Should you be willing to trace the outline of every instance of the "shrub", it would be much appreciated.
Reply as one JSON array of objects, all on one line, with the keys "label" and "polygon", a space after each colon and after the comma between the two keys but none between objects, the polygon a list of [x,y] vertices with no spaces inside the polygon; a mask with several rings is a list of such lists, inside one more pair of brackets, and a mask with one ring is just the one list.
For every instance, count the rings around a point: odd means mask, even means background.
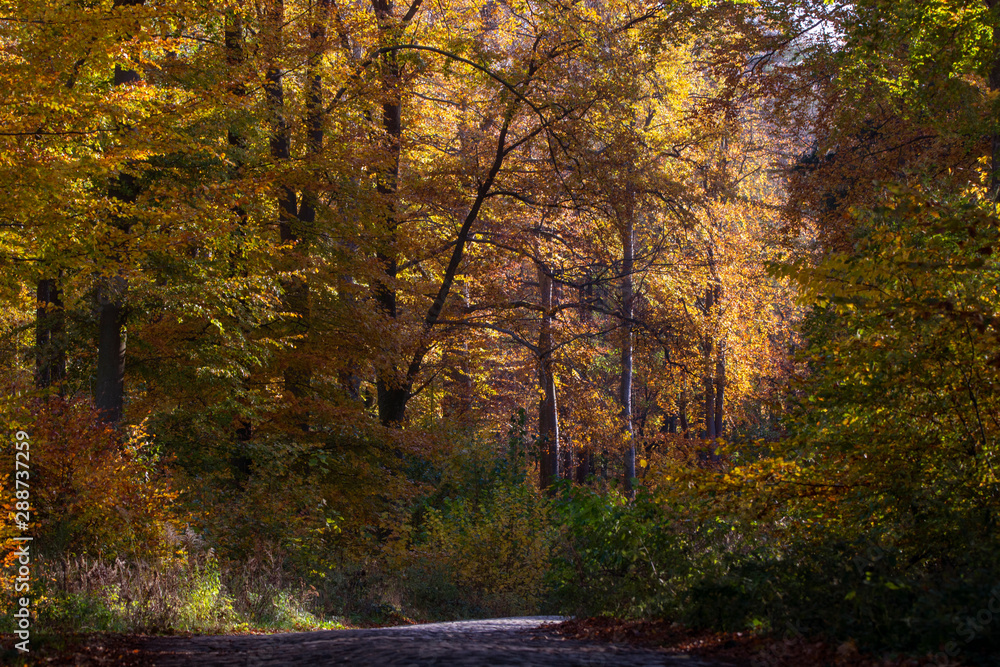
[{"label": "shrub", "polygon": [[615,489],[603,493],[584,487],[567,486],[561,490],[554,507],[554,518],[561,529],[549,578],[553,591],[552,603],[559,612],[586,615],[610,614],[619,616],[652,615],[663,613],[674,605],[687,567],[682,539],[671,531],[662,510],[647,493],[640,493],[632,503]]},{"label": "shrub", "polygon": [[546,595],[545,577],[554,534],[549,517],[548,502],[527,479],[524,451],[514,449],[506,456],[498,456],[486,446],[473,442],[466,443],[443,462],[437,480],[435,492],[416,505],[409,525],[402,528],[394,545],[387,550],[388,560],[400,579],[402,604],[411,606],[416,614],[431,618],[513,615],[536,612]]},{"label": "shrub", "polygon": [[544,577],[548,561],[552,536],[545,501],[525,483],[513,486],[497,486],[479,505],[465,498],[448,501],[443,510],[429,509],[426,518],[426,542],[417,550],[418,560],[426,573],[435,575],[431,579],[443,579],[468,599],[469,603],[490,615],[512,615],[530,612],[538,608],[544,592]]},{"label": "shrub", "polygon": [[[117,431],[101,423],[89,399],[67,400],[52,397],[36,404],[32,415],[22,427],[30,437],[31,528],[36,550],[51,553],[129,556],[166,555],[168,547],[163,538],[165,529],[174,519],[172,511],[177,494],[160,468],[158,453],[142,424]],[[12,448],[11,442],[4,440],[2,450]],[[11,520],[5,513],[0,522]]]}]

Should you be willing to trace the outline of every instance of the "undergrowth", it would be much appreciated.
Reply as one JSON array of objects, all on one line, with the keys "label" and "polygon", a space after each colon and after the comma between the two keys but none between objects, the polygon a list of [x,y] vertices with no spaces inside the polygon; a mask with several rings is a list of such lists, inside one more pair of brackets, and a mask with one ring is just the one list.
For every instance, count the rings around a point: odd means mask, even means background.
[{"label": "undergrowth", "polygon": [[[344,627],[340,619],[325,615],[316,603],[318,596],[314,589],[289,578],[279,563],[267,557],[252,558],[242,563],[223,564],[210,552],[154,561],[91,558],[85,557],[37,560],[32,573],[34,625],[39,633],[56,635],[107,632],[135,634],[210,633],[234,633],[250,631],[286,631]],[[12,633],[11,614],[3,614],[0,618],[0,632]]]}]

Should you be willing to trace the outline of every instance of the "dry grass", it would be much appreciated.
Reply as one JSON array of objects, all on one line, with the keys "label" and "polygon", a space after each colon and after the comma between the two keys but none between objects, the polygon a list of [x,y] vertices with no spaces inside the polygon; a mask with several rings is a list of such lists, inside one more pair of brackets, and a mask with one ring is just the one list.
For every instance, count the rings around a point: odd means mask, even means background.
[{"label": "dry grass", "polygon": [[214,633],[259,630],[297,630],[342,626],[334,619],[327,619],[318,605],[315,591],[290,578],[277,557],[267,552],[241,563],[221,564],[210,551],[183,557],[150,561],[78,557],[38,560],[33,573],[36,604],[36,627],[44,631],[66,633],[107,632],[136,633],[165,633],[188,632]]}]

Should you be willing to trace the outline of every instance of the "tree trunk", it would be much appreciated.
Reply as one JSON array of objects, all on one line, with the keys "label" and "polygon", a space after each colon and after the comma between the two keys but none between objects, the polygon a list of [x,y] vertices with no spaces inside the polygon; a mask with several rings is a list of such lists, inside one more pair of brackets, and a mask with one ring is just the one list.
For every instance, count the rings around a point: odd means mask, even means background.
[{"label": "tree trunk", "polygon": [[124,312],[120,304],[125,281],[118,279],[105,279],[99,289],[98,301],[99,305],[98,354],[95,393],[95,402],[102,422],[115,425],[121,421],[123,409],[126,338],[124,331]]},{"label": "tree trunk", "polygon": [[[226,63],[232,83],[230,89],[233,95],[241,98],[246,95],[246,87],[241,80],[244,75],[242,68],[245,62],[244,33],[241,15],[235,11],[229,11],[226,16],[226,23],[224,29],[224,40],[226,56]],[[252,471],[252,458],[250,454],[250,444],[253,438],[253,422],[247,417],[238,414],[236,421],[235,436],[236,447],[231,462],[234,485],[237,491],[244,491]],[[241,240],[246,234],[247,212],[243,206],[236,205],[233,210],[237,217],[239,226],[235,234],[237,248],[231,255],[236,275],[246,276],[247,272],[243,263],[244,259]],[[236,180],[241,177],[247,143],[246,137],[235,127],[230,127],[227,132],[227,144],[234,149],[232,176]],[[244,390],[248,387],[248,379],[243,378]]]},{"label": "tree trunk", "polygon": [[[703,348],[704,360],[704,390],[703,394],[704,404],[704,437],[711,441],[716,438],[715,419],[715,399],[714,364],[714,343],[711,330],[704,334]],[[711,329],[711,320],[715,293],[714,286],[705,289],[705,315],[706,325]],[[714,451],[714,446],[710,444],[710,450]]]},{"label": "tree trunk", "polygon": [[[384,314],[393,322],[397,316],[397,297],[394,285],[398,270],[398,257],[395,245],[398,224],[396,199],[399,177],[401,142],[401,102],[399,89],[400,69],[396,53],[390,52],[382,55],[382,127],[385,134],[386,148],[389,154],[388,166],[382,170],[377,182],[377,191],[382,198],[386,207],[385,224],[386,235],[376,256],[384,271],[387,280],[377,282],[375,286],[376,300]],[[378,409],[380,421],[384,426],[401,425],[405,419],[405,409],[410,396],[411,387],[401,377],[402,371],[397,367],[379,369],[376,382],[378,397]],[[373,6],[384,42],[388,45],[393,27],[392,6],[389,0],[373,0]]]},{"label": "tree trunk", "polygon": [[[102,421],[116,426],[121,420],[123,413],[125,356],[126,348],[124,296],[126,291],[126,283],[120,276],[100,279],[97,290],[99,315],[98,334],[98,353],[95,388],[95,403]],[[109,197],[133,204],[137,198],[137,186],[133,177],[127,174],[118,174],[109,185]],[[139,82],[141,78],[137,71],[122,68],[116,64],[112,85],[118,86]],[[115,0],[114,7],[143,5],[142,0]],[[113,224],[127,231],[131,225],[127,219],[116,219]]]},{"label": "tree trunk", "polygon": [[[310,52],[306,77],[306,137],[308,153],[313,157],[319,156],[323,151],[324,131],[323,88],[321,75],[319,70],[326,43],[326,27],[327,11],[330,0],[320,0],[310,28]],[[317,200],[317,194],[308,188],[303,191],[298,220],[308,233],[314,232]]]},{"label": "tree trunk", "polygon": [[[457,344],[449,344],[445,351],[444,360],[445,369],[444,373],[445,395],[442,400],[442,412],[445,418],[464,423],[469,419],[472,406],[474,387],[470,366],[470,355],[467,341],[462,341]],[[468,283],[464,283],[460,295],[462,307],[468,306],[469,302]]]},{"label": "tree trunk", "polygon": [[[1000,134],[994,133],[991,138],[991,169],[990,190],[993,201],[1000,201]],[[994,45],[997,54],[992,64],[988,78],[988,84],[991,91],[995,93],[1000,90],[1000,32],[994,28]],[[987,5],[990,11],[995,11],[999,0],[987,0]]]},{"label": "tree trunk", "polygon": [[[269,141],[270,155],[277,163],[286,162],[290,159],[291,147],[291,132],[285,116],[283,71],[278,61],[283,45],[284,0],[277,0],[270,6],[268,18],[269,24],[268,65],[264,87],[269,116],[270,134]],[[283,281],[283,309],[296,315],[289,323],[288,334],[297,337],[297,351],[286,361],[283,373],[285,390],[292,396],[298,399],[308,396],[312,368],[303,357],[304,339],[308,334],[310,313],[308,284],[299,276]],[[295,191],[284,183],[278,186],[279,238],[284,245],[302,241]]]},{"label": "tree trunk", "polygon": [[410,396],[409,389],[404,387],[398,387],[379,382],[377,386],[377,404],[380,421],[383,426],[401,426],[405,420],[405,409]]},{"label": "tree trunk", "polygon": [[686,391],[681,391],[678,403],[678,417],[682,434],[684,438],[688,438],[688,433],[689,425],[687,417],[687,406],[688,400]]},{"label": "tree trunk", "polygon": [[594,451],[589,447],[584,447],[577,458],[576,469],[576,478],[577,484],[585,484],[587,480],[594,472]]},{"label": "tree trunk", "polygon": [[66,370],[65,329],[65,315],[58,285],[55,279],[43,279],[38,282],[37,291],[35,383],[38,388],[44,389],[54,385],[59,385],[59,394],[63,394],[61,383],[65,378]]},{"label": "tree trunk", "polygon": [[538,279],[540,295],[540,301],[543,311],[541,320],[538,349],[539,379],[542,395],[539,408],[539,447],[540,469],[539,485],[543,489],[548,489],[559,477],[559,431],[557,401],[554,372],[552,331],[553,293],[552,278],[545,267],[538,264]]},{"label": "tree trunk", "polygon": [[[569,480],[573,480],[575,466],[574,461],[574,450],[571,443],[564,442],[560,442],[559,454],[560,458],[559,469],[560,477]],[[558,418],[568,418],[568,413],[569,405],[563,404],[563,412]]]},{"label": "tree trunk", "polygon": [[705,377],[704,386],[704,403],[705,411],[704,415],[705,423],[704,435],[709,441],[716,439],[715,414],[715,395],[716,393],[714,379],[711,375]]},{"label": "tree trunk", "polygon": [[633,356],[633,309],[634,232],[634,191],[630,184],[626,189],[626,204],[621,234],[623,253],[621,288],[621,309],[622,326],[621,365],[619,389],[620,414],[622,431],[625,442],[624,463],[624,478],[625,488],[629,495],[634,495],[633,480],[636,476],[635,463],[635,447],[632,412]]},{"label": "tree trunk", "polygon": [[[230,89],[231,93],[238,97],[246,96],[246,88],[241,79],[242,75],[241,69],[245,61],[243,29],[241,16],[236,12],[228,12],[226,18],[226,22],[224,30],[224,39],[226,55],[226,63],[232,83]],[[234,148],[245,149],[247,144],[246,139],[234,128],[229,128],[227,135],[228,144]],[[237,172],[242,164],[242,156],[238,156],[234,161]]]},{"label": "tree trunk", "polygon": [[715,438],[723,438],[724,404],[724,395],[726,379],[725,374],[725,347],[720,343],[718,347],[715,377],[715,408],[714,412]]}]

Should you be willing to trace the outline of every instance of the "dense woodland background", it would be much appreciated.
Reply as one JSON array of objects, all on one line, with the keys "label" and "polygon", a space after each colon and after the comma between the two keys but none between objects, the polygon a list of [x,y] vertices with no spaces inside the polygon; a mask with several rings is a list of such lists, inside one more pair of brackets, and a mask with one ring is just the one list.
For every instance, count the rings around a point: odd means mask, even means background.
[{"label": "dense woodland background", "polygon": [[[86,2],[0,1],[0,364],[4,502],[13,505],[13,432],[31,434],[32,533],[39,553],[37,627],[128,631],[327,626],[340,618],[374,622],[547,611],[673,618],[692,626],[814,635],[965,660],[987,655],[996,642],[1000,583],[998,195],[1000,176],[1000,11],[995,0],[810,1],[486,0],[196,2],[192,0]],[[21,534],[5,515],[0,538]]]}]

